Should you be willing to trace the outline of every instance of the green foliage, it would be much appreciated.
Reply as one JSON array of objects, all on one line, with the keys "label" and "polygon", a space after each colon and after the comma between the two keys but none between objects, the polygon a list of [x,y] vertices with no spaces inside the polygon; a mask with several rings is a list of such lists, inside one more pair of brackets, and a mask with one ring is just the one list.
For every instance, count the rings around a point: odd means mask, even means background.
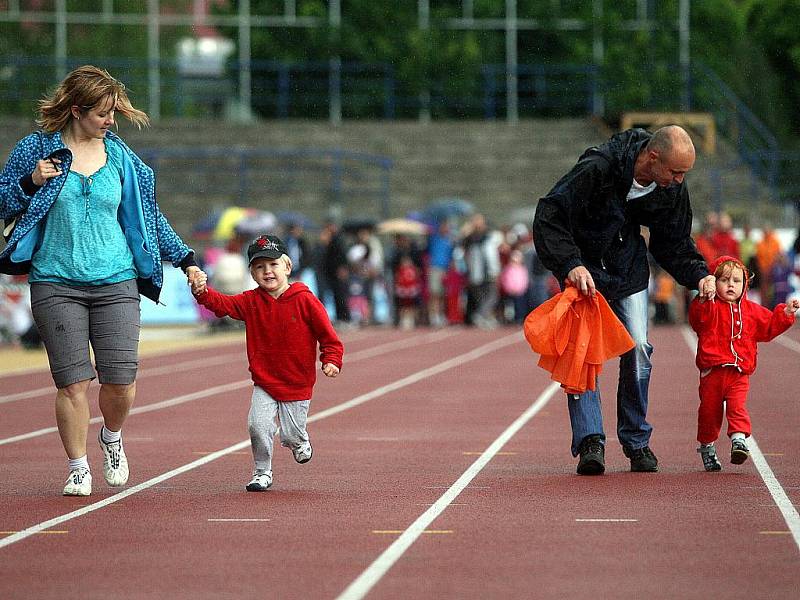
[{"label": "green foliage", "polygon": [[[780,117],[789,119],[795,134],[800,133],[800,115],[796,110],[800,97],[800,0],[751,0],[750,8],[747,18],[747,29],[766,53],[766,61],[775,71],[781,84],[772,86],[772,96],[768,99],[778,107]],[[763,90],[759,91],[765,95]]]},{"label": "green foliage", "polygon": [[[486,65],[505,65],[506,49],[503,29],[464,30],[453,27],[453,20],[465,17],[463,0],[430,0],[429,28],[422,28],[416,1],[341,0],[341,26],[335,27],[329,23],[329,0],[296,0],[292,5],[298,18],[315,17],[320,27],[254,27],[251,32],[251,55],[254,62],[254,98],[264,102],[255,108],[267,117],[276,114],[281,63],[293,65],[288,86],[298,115],[325,116],[329,60],[342,60],[347,89],[357,89],[350,99],[352,116],[380,116],[379,106],[392,94],[398,98],[397,116],[416,116],[421,94],[429,90],[435,116],[480,116]],[[678,0],[658,0],[642,4],[639,0],[603,0],[601,22],[595,23],[595,2],[587,0],[517,0],[517,17],[525,22],[536,21],[538,28],[518,31],[517,55],[520,65],[586,65],[594,62],[596,28],[602,31],[604,59],[600,65],[607,114],[612,117],[629,109],[679,110],[684,76],[679,70]],[[691,56],[712,68],[771,128],[786,137],[790,123],[795,133],[800,132],[800,113],[794,110],[800,100],[800,0],[706,0],[691,2]],[[68,52],[70,59],[101,57],[113,68],[123,60],[142,61],[147,55],[147,27],[106,25],[99,16],[96,23],[68,25]],[[0,54],[30,62],[29,57],[52,57],[56,31],[51,23],[0,23]],[[0,75],[0,109],[16,112],[43,92],[42,79],[54,83],[56,76],[52,61],[31,76],[25,68],[7,67]],[[163,25],[160,29],[160,56],[166,65],[175,58],[175,45],[181,37],[193,34],[189,28]],[[504,20],[507,0],[472,0],[474,18]],[[282,17],[287,5],[284,0],[250,0],[251,14],[261,17]],[[177,106],[181,95],[171,66],[161,73],[165,88],[162,96],[167,106]],[[189,14],[194,0],[160,0],[161,13]],[[209,4],[214,14],[237,16],[240,4],[235,0],[212,0]],[[114,0],[114,12],[144,14],[148,4],[133,0]],[[644,31],[629,28],[643,6],[657,26]],[[91,0],[69,0],[69,12],[98,12],[98,3]],[[131,70],[132,86],[143,90],[146,80],[145,66]],[[346,70],[350,64],[373,65],[368,74]],[[236,41],[236,26],[218,28],[221,33]],[[700,88],[694,92],[699,101],[713,100]],[[315,69],[300,69],[300,63],[316,63]],[[388,92],[386,79],[392,79],[394,87]]]}]

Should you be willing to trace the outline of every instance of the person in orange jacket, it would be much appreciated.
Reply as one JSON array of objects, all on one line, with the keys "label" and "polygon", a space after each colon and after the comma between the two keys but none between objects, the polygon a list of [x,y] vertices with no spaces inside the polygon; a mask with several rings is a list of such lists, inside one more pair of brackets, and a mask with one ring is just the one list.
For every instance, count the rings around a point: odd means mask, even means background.
[{"label": "person in orange jacket", "polygon": [[755,371],[757,360],[757,342],[770,341],[791,327],[795,320],[795,314],[800,307],[800,302],[796,299],[778,305],[772,311],[747,299],[746,295],[749,279],[747,269],[741,261],[731,256],[720,256],[709,266],[716,277],[716,301],[697,296],[691,303],[689,309],[689,323],[698,336],[696,364],[700,372],[697,440],[700,444],[698,449],[706,471],[718,471],[722,468],[715,449],[715,443],[720,433],[724,413],[728,422],[728,435],[731,439],[731,464],[741,464],[750,456],[745,439],[751,435],[751,423],[746,404],[750,375]]}]

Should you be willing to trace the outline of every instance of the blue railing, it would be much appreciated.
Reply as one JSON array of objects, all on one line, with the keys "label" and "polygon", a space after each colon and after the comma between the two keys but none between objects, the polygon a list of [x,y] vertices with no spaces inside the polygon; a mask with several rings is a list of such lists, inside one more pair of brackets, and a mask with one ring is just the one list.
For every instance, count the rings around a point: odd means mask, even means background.
[{"label": "blue railing", "polygon": [[281,150],[263,148],[199,147],[186,148],[143,148],[137,150],[143,160],[159,174],[160,195],[170,195],[186,191],[182,187],[186,185],[211,196],[224,197],[229,204],[248,206],[265,203],[278,210],[299,210],[298,205],[275,206],[282,197],[297,198],[299,188],[305,195],[316,198],[314,204],[330,214],[333,209],[341,210],[344,215],[387,219],[390,214],[390,177],[393,161],[387,157],[338,149],[303,149]]},{"label": "blue railing", "polygon": [[701,63],[695,63],[692,70],[691,101],[693,110],[713,113],[718,130],[723,137],[735,144],[738,154],[747,165],[776,192],[779,182],[782,154],[776,137],[749,109],[727,85],[709,68]]},{"label": "blue railing", "polygon": [[[476,81],[454,91],[445,80],[433,82],[424,107],[421,93],[403,87],[391,65],[329,62],[284,63],[273,61],[252,61],[251,66],[251,105],[256,113],[268,118],[328,118],[335,87],[338,91],[342,118],[413,118],[426,109],[434,117],[504,118],[507,111],[506,65],[484,65]],[[800,183],[795,183],[799,158],[781,151],[775,136],[710,68],[699,62],[693,64],[688,91],[692,110],[713,113],[720,135],[734,144],[743,162],[772,189],[774,199],[797,193]],[[516,82],[518,115],[523,116],[568,116],[594,114],[603,96],[612,92],[595,65],[518,65]],[[222,117],[226,104],[238,96],[238,64],[231,61],[222,77],[200,79],[182,74],[176,60],[162,59],[158,66],[161,116],[189,116],[210,113]],[[3,59],[0,71],[0,101],[8,113],[30,114],[31,106],[43,94],[43,81],[57,82],[57,65],[52,57],[11,56]],[[136,104],[149,109],[149,64],[143,59],[103,59],[96,61],[114,73],[122,73]],[[664,104],[666,95],[655,94],[644,101],[636,110],[677,110]],[[663,68],[660,72],[670,80],[664,84],[674,91],[680,85],[679,70]],[[96,60],[71,57],[64,66],[67,70]],[[614,110],[626,110],[624,106],[614,106]]]}]

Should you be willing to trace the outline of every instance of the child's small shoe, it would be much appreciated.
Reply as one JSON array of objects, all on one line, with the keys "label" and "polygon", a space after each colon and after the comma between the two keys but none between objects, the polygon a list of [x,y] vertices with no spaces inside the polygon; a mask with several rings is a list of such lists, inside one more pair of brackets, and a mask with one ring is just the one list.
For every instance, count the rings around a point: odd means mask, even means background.
[{"label": "child's small shoe", "polygon": [[721,470],[722,466],[717,456],[714,444],[708,445],[701,445],[697,450],[701,455],[705,471],[712,472]]},{"label": "child's small shoe", "polygon": [[270,488],[272,484],[272,471],[263,471],[255,470],[251,480],[246,486],[246,490],[252,492],[263,492]]},{"label": "child's small shoe", "polygon": [[742,464],[749,458],[749,450],[744,440],[736,438],[731,441],[731,463],[737,465]]},{"label": "child's small shoe", "polygon": [[292,449],[295,461],[301,464],[307,463],[311,460],[313,453],[313,449],[309,442],[299,447]]}]

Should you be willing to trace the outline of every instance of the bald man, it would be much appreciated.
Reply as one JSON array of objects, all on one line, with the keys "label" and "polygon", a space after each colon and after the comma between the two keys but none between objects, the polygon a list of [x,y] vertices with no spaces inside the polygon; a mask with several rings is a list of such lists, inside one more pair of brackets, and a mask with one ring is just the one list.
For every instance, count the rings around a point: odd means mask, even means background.
[{"label": "bald man", "polygon": [[[713,298],[716,283],[691,238],[692,214],[685,176],[694,167],[695,151],[690,135],[680,127],[671,125],[650,133],[641,129],[632,129],[616,134],[606,143],[586,150],[575,165],[538,204],[533,225],[536,250],[543,264],[550,269],[564,286],[574,286],[584,295],[591,296],[600,291],[634,339],[635,347],[621,357],[617,399],[617,437],[634,472],[658,472],[658,459],[650,448],[651,426],[647,421],[648,395],[652,348],[648,341],[648,247],[641,233],[641,226],[649,228],[649,250],[656,261],[682,285],[699,291],[705,298]],[[578,458],[577,472],[582,475],[599,475],[605,471],[605,442],[600,393],[599,388],[579,395],[567,394],[572,431],[571,453]]]}]

